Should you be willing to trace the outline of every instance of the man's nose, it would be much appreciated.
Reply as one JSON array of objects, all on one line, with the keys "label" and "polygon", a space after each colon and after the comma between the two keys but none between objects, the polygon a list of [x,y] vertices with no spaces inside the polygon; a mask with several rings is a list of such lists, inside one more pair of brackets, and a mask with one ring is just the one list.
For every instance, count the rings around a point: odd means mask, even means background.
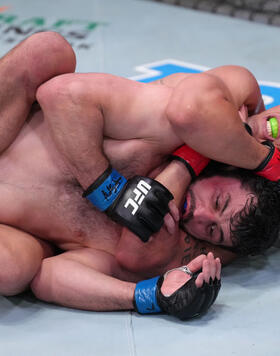
[{"label": "man's nose", "polygon": [[203,223],[216,222],[218,217],[218,213],[212,209],[208,208],[204,206],[198,206],[193,213],[193,216],[198,222]]}]

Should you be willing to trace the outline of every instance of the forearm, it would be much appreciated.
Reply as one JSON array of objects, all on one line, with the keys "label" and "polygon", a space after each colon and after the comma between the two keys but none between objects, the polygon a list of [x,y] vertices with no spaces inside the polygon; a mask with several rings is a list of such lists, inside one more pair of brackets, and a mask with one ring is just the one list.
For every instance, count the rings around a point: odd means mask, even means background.
[{"label": "forearm", "polygon": [[57,304],[68,307],[87,310],[98,311],[121,310],[128,310],[133,309],[133,300],[135,283],[125,282],[91,267],[90,264],[81,263],[78,259],[74,259],[60,255],[54,258],[44,260],[42,264],[41,270],[34,279],[31,287],[36,296],[44,301]]},{"label": "forearm", "polygon": [[64,158],[69,168],[74,176],[79,182],[85,190],[107,169],[109,162],[103,151],[103,141],[104,119],[100,101],[100,94],[96,93],[99,82],[93,87],[94,80],[85,75],[75,73],[56,77],[44,84],[38,89],[36,97],[43,111],[45,119],[48,123],[53,140],[60,153]]},{"label": "forearm", "polygon": [[189,172],[183,163],[179,161],[171,161],[167,167],[160,173],[158,175],[155,179],[162,184],[172,193],[174,197],[174,201],[178,208],[180,206],[184,197],[187,188],[191,182],[191,176]]},{"label": "forearm", "polygon": [[173,113],[169,111],[168,116],[173,127],[178,136],[187,144],[195,150],[205,156],[211,159],[235,166],[250,169],[255,169],[264,159],[268,153],[268,149],[259,143],[247,133],[241,121],[237,110],[234,104],[224,98],[222,94],[219,93],[207,99],[194,97],[190,96],[184,103],[187,109],[176,105],[177,109]]}]

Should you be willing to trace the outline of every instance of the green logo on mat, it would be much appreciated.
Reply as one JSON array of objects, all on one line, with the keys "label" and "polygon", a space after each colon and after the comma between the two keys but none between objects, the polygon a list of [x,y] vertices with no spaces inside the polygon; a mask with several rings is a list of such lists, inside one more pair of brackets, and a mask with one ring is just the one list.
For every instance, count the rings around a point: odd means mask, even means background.
[{"label": "green logo on mat", "polygon": [[62,35],[69,41],[71,45],[77,49],[90,49],[94,44],[91,35],[100,25],[107,25],[104,23],[84,20],[70,19],[58,19],[51,23],[46,17],[34,17],[22,20],[16,15],[9,14],[1,12],[0,15],[0,37],[2,42],[7,43],[15,44],[34,33],[44,31],[54,31],[58,32]]}]

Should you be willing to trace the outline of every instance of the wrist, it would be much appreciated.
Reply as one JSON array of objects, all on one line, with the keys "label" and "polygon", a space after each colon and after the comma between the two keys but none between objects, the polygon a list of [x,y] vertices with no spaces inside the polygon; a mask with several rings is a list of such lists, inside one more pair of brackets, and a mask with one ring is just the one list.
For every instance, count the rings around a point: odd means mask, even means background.
[{"label": "wrist", "polygon": [[174,160],[170,162],[165,171],[173,175],[177,178],[178,177],[183,177],[186,181],[189,177],[191,180],[191,175],[184,162],[179,160]]},{"label": "wrist", "polygon": [[[260,149],[258,151],[258,157],[254,163],[254,168],[250,168],[253,169],[255,171],[262,170],[261,166],[268,156],[271,150],[271,147],[263,143],[260,145]],[[257,165],[256,167],[256,163],[257,161]]]},{"label": "wrist", "polygon": [[137,312],[141,314],[157,313],[162,311],[158,304],[157,299],[157,284],[160,277],[156,277],[151,279],[141,281],[136,284],[133,301],[134,299],[134,307]]},{"label": "wrist", "polygon": [[175,203],[181,201],[182,195],[184,195],[185,191],[190,183],[192,178],[188,170],[183,162],[174,160],[169,163],[169,164],[156,178],[156,180],[166,187],[173,195]]},{"label": "wrist", "polygon": [[185,145],[180,146],[179,148],[174,151],[170,158],[173,160],[178,161],[183,163],[188,171],[192,179],[195,179],[207,165],[209,163],[209,159],[205,157],[198,152],[192,149],[192,148],[185,144]]}]

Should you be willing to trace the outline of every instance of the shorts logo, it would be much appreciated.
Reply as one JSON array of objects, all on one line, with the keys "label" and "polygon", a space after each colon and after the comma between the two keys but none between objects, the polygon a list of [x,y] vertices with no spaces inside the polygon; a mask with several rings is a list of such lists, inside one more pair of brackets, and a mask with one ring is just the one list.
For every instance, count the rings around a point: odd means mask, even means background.
[{"label": "shorts logo", "polygon": [[151,186],[143,180],[140,180],[133,192],[135,195],[134,199],[130,198],[127,200],[124,206],[126,208],[130,207],[131,205],[133,209],[131,213],[132,215],[136,215],[135,214],[142,203],[145,197],[148,193],[151,188]]}]

